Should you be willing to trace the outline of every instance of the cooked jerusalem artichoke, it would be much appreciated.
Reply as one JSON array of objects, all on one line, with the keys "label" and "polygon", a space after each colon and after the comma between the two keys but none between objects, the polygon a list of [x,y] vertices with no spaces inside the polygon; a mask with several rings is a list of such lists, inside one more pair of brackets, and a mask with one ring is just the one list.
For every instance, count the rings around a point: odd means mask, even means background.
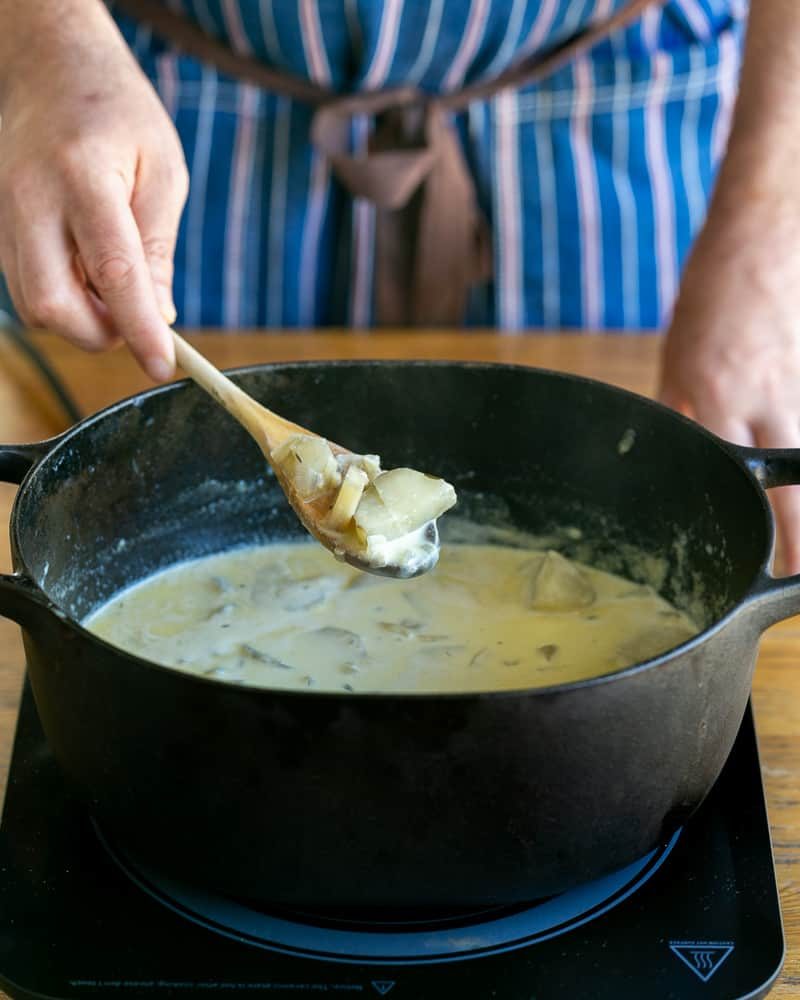
[{"label": "cooked jerusalem artichoke", "polygon": [[326,520],[326,524],[332,529],[340,532],[346,530],[352,520],[361,500],[368,482],[367,474],[356,465],[352,464],[348,468],[335,500]]},{"label": "cooked jerusalem artichoke", "polygon": [[456,503],[455,489],[447,482],[407,468],[397,468],[379,474],[365,491],[354,517],[356,528],[362,538],[379,535],[391,540],[416,530],[427,523],[434,520]]},{"label": "cooked jerusalem artichoke", "polygon": [[280,466],[288,478],[292,481],[299,496],[305,501],[311,501],[338,487],[342,481],[342,473],[330,447],[325,439],[310,435],[294,435],[271,453],[272,460]]},{"label": "cooked jerusalem artichoke", "polygon": [[365,568],[395,567],[399,576],[408,576],[432,568],[438,557],[438,543],[434,520],[456,503],[455,490],[449,483],[408,468],[381,471],[379,457],[345,452],[335,454],[326,440],[310,435],[294,435],[269,456],[290,481],[303,502],[314,504],[323,515],[321,523],[326,531],[342,539],[342,553],[355,545]]},{"label": "cooked jerusalem artichoke", "polygon": [[569,611],[588,606],[595,601],[595,592],[593,586],[578,566],[555,551],[548,551],[541,559],[531,575],[528,592],[529,606],[535,609],[553,611]]}]

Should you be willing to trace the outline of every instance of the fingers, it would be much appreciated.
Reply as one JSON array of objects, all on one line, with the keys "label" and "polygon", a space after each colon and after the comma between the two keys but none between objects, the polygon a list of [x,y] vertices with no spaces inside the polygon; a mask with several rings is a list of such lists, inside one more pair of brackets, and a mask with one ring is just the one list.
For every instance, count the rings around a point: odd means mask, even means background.
[{"label": "fingers", "polygon": [[753,432],[746,420],[721,410],[708,408],[700,404],[695,407],[695,419],[714,434],[729,442],[743,446],[752,446],[754,442]]},{"label": "fingers", "polygon": [[74,262],[73,250],[69,245],[63,228],[57,219],[49,217],[43,221],[31,224],[26,237],[17,247],[17,267],[15,276],[20,313],[29,325],[43,327],[62,334],[78,346],[86,350],[99,351],[115,346],[120,338],[113,329],[107,313],[90,294]]},{"label": "fingers", "polygon": [[[714,401],[710,393],[690,403],[667,384],[662,386],[661,399],[668,405],[693,418],[723,439],[744,446],[756,445],[763,448],[789,447],[800,448],[800,421],[777,413],[751,427],[747,420],[732,413],[730,407]],[[776,566],[785,573],[800,573],[800,487],[790,486],[770,490],[769,497],[775,517],[778,537]]]},{"label": "fingers", "polygon": [[658,394],[658,399],[667,406],[687,417],[694,418],[694,411],[688,399],[682,394],[673,389],[672,384],[666,381],[662,381]]},{"label": "fingers", "polygon": [[103,180],[102,184],[82,188],[77,201],[67,216],[88,281],[106,307],[114,327],[126,341],[138,361],[151,377],[158,381],[166,380],[174,373],[174,354],[170,331],[163,317],[140,234],[121,178],[110,177]]},{"label": "fingers", "polygon": [[[778,532],[778,569],[787,574],[800,573],[800,486],[787,486],[770,490],[769,496],[775,516]],[[755,443],[762,448],[800,448],[800,424],[795,417],[788,417],[781,414],[769,421],[755,426]]]},{"label": "fingers", "polygon": [[776,562],[779,572],[786,575],[800,573],[800,486],[785,486],[770,491],[769,497],[776,520],[778,539],[777,551],[778,555]]},{"label": "fingers", "polygon": [[667,379],[661,385],[659,397],[662,402],[684,415],[693,419],[720,437],[733,443],[750,447],[754,442],[753,433],[747,421],[731,413],[729,407],[716,402],[710,394],[689,398],[688,394],[677,391]]},{"label": "fingers", "polygon": [[[756,445],[761,448],[800,448],[800,421],[794,412],[775,404],[767,414],[757,419],[737,414],[737,410],[741,411],[737,400],[718,395],[714,390],[713,382],[700,392],[695,389],[690,400],[688,394],[677,392],[666,378],[661,384],[660,397],[663,402],[697,421],[722,438],[743,446]],[[769,497],[776,520],[778,543],[776,551],[776,565],[783,573],[800,573],[800,486],[788,486],[770,490]]]}]

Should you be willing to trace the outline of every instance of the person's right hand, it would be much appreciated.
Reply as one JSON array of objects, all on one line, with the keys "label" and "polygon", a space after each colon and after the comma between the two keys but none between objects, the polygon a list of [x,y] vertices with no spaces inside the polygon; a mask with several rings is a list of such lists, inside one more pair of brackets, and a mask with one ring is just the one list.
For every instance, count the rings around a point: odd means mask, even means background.
[{"label": "person's right hand", "polygon": [[110,19],[84,48],[68,44],[49,49],[47,58],[29,60],[8,82],[0,112],[0,269],[4,272],[15,307],[26,323],[54,330],[85,350],[102,350],[124,339],[148,375],[160,381],[174,372],[174,354],[168,324],[176,318],[171,294],[173,256],[179,221],[188,190],[188,176],[179,139],[164,108]]}]

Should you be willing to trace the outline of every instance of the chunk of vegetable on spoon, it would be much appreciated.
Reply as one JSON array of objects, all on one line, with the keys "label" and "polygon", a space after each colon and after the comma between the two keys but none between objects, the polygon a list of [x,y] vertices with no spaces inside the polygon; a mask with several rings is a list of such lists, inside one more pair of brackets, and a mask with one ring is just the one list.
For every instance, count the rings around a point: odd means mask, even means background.
[{"label": "chunk of vegetable on spoon", "polygon": [[[326,528],[340,537],[334,552],[349,561],[348,553],[355,550],[364,566],[374,572],[387,572],[400,577],[414,576],[431,569],[438,559],[439,548],[436,519],[456,503],[455,490],[449,483],[411,469],[403,468],[381,471],[378,456],[341,453],[335,457],[329,445],[317,438],[313,449],[307,439],[299,434],[274,451],[271,458],[288,476],[299,476],[304,484],[312,483],[313,500],[320,498],[316,484],[325,480],[331,489],[337,481],[340,485],[324,522]],[[337,464],[338,476],[332,470],[331,459]],[[297,455],[304,455],[303,461],[298,464]]]},{"label": "chunk of vegetable on spoon", "polygon": [[[378,456],[355,454],[277,415],[245,393],[175,332],[176,359],[181,368],[242,424],[254,438],[272,467],[291,505],[304,527],[336,556],[365,571],[405,579],[428,571],[438,562],[439,549],[436,519],[456,502],[455,490],[449,484],[409,469],[381,471]],[[376,529],[382,526],[389,529],[389,535]]]}]

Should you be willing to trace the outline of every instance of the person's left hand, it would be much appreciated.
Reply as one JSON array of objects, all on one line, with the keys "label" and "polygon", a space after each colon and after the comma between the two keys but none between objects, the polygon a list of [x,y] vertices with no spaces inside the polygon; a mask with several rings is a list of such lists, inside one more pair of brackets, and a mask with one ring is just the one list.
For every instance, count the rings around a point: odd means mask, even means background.
[{"label": "person's left hand", "polygon": [[[662,360],[660,399],[724,438],[744,446],[800,448],[800,211],[766,201],[736,199],[728,205],[719,191],[707,224],[698,240],[687,265]],[[800,572],[800,487],[790,486],[770,492],[778,526],[782,569],[788,573]]]}]

